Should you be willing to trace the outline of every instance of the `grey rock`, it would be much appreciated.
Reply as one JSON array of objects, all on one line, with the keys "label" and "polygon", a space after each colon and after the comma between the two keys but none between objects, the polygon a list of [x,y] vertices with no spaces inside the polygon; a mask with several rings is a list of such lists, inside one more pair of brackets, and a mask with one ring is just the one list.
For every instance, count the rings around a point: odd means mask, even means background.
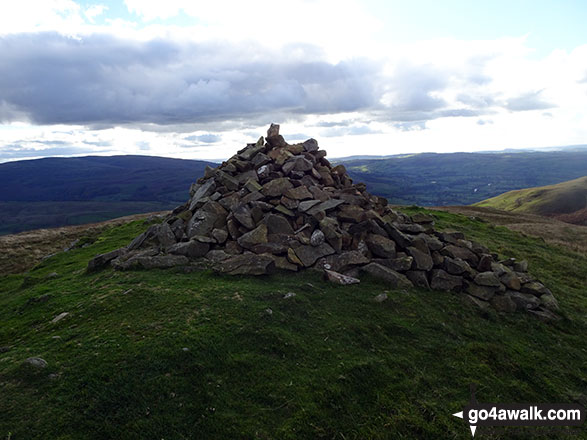
[{"label": "grey rock", "polygon": [[308,200],[306,201],[302,201],[298,206],[298,210],[301,212],[306,212],[311,208],[316,205],[320,203],[320,201],[318,200]]},{"label": "grey rock", "polygon": [[187,242],[181,242],[174,245],[167,250],[168,253],[175,255],[182,255],[189,258],[198,258],[203,256],[207,254],[209,249],[209,244],[205,243],[195,240],[191,240]]},{"label": "grey rock", "polygon": [[176,237],[169,224],[168,223],[164,223],[160,225],[157,234],[157,239],[161,245],[164,249],[170,247],[176,243]]},{"label": "grey rock", "polygon": [[327,281],[340,285],[347,285],[356,284],[360,283],[360,280],[356,278],[339,273],[332,270],[325,269],[324,271]]},{"label": "grey rock", "polygon": [[313,246],[318,246],[322,245],[325,241],[325,236],[323,232],[319,229],[316,229],[312,234],[310,238],[310,244]]},{"label": "grey rock", "polygon": [[413,258],[409,256],[403,256],[399,257],[390,259],[373,259],[372,261],[376,263],[380,264],[394,270],[394,271],[403,272],[410,270],[413,264]]},{"label": "grey rock", "polygon": [[541,296],[547,294],[551,294],[550,290],[543,285],[543,284],[536,281],[532,281],[524,284],[521,288],[521,293],[528,293],[537,296]]},{"label": "grey rock", "polygon": [[26,365],[27,364],[32,366],[36,368],[43,369],[47,367],[48,363],[43,359],[39,357],[30,357],[25,360]]},{"label": "grey rock", "polygon": [[244,234],[237,239],[238,244],[245,249],[249,249],[258,244],[263,243],[267,243],[267,237],[268,229],[265,224],[261,224],[254,229]]},{"label": "grey rock", "polygon": [[196,235],[201,235],[206,236],[215,228],[222,228],[226,223],[227,212],[219,202],[208,201],[203,207],[196,211],[189,221],[187,227],[187,236],[190,238]]},{"label": "grey rock", "polygon": [[414,271],[409,271],[405,274],[412,283],[415,286],[427,289],[431,289],[428,281],[426,272],[419,270],[412,270]]},{"label": "grey rock", "polygon": [[252,217],[251,210],[245,205],[240,205],[233,210],[233,216],[241,225],[250,230],[255,228],[255,223]]},{"label": "grey rock", "polygon": [[494,309],[498,311],[498,312],[511,313],[515,312],[517,308],[516,304],[510,296],[505,294],[503,295],[496,295],[491,298],[490,302]]},{"label": "grey rock", "polygon": [[479,261],[479,257],[470,250],[466,248],[461,247],[454,245],[448,245],[440,251],[442,255],[449,256],[452,258],[459,258],[466,261],[473,267],[477,267]]},{"label": "grey rock", "polygon": [[308,215],[314,215],[320,212],[326,212],[337,207],[345,202],[339,199],[329,199],[318,204],[309,209],[307,212]]},{"label": "grey rock", "polygon": [[474,282],[479,285],[482,286],[496,287],[500,287],[501,283],[497,276],[492,272],[483,272],[477,274],[474,278]]},{"label": "grey rock", "polygon": [[293,187],[292,183],[286,178],[279,178],[270,181],[263,186],[261,191],[265,196],[270,197],[279,197],[285,194],[285,192]]},{"label": "grey rock", "polygon": [[252,254],[242,254],[231,257],[217,264],[214,268],[216,271],[232,275],[259,275],[271,273],[275,270],[275,264],[273,259],[269,256]]},{"label": "grey rock", "polygon": [[376,256],[383,258],[394,258],[396,254],[395,242],[385,237],[373,234],[369,234],[366,238],[365,241],[370,251]]},{"label": "grey rock", "polygon": [[329,264],[332,270],[338,272],[345,272],[354,267],[364,265],[370,262],[368,258],[358,251],[347,251],[340,254],[335,254],[328,256],[324,260],[324,264]]},{"label": "grey rock", "polygon": [[113,260],[119,257],[127,252],[127,248],[121,248],[110,252],[103,254],[96,255],[93,259],[88,262],[87,272],[93,272],[99,270],[107,265]]},{"label": "grey rock", "polygon": [[214,179],[210,179],[202,184],[196,184],[194,189],[194,193],[190,201],[189,209],[193,211],[200,200],[213,194],[216,188],[216,184]]},{"label": "grey rock", "polygon": [[262,221],[267,225],[267,234],[284,234],[293,235],[294,233],[293,229],[287,219],[280,215],[271,213],[266,215],[265,219]]},{"label": "grey rock", "polygon": [[393,270],[389,268],[376,263],[369,263],[361,268],[360,270],[385,281],[393,288],[405,288],[412,287],[412,284],[406,276]]},{"label": "grey rock", "polygon": [[447,272],[441,269],[434,269],[431,274],[430,283],[430,287],[435,290],[454,291],[460,291],[463,285],[463,281],[462,277],[448,274]]},{"label": "grey rock", "polygon": [[559,306],[557,301],[554,296],[550,293],[546,293],[546,294],[541,295],[539,299],[540,303],[541,306],[545,308],[550,310],[555,311],[559,310]]},{"label": "grey rock", "polygon": [[431,255],[420,250],[414,247],[406,247],[406,253],[414,259],[414,265],[415,269],[419,270],[430,271],[433,267],[433,261]]},{"label": "grey rock", "polygon": [[213,262],[218,262],[223,261],[231,257],[232,255],[227,253],[223,250],[210,250],[210,251],[206,253],[205,258]]},{"label": "grey rock", "polygon": [[487,286],[481,286],[474,283],[469,283],[466,289],[466,292],[476,297],[487,301],[491,300],[496,293],[498,288]]},{"label": "grey rock", "polygon": [[506,273],[500,276],[499,279],[508,289],[519,291],[521,287],[521,283],[519,277],[512,272],[506,272]]},{"label": "grey rock", "polygon": [[374,297],[374,301],[378,303],[381,303],[387,300],[388,299],[388,295],[385,293],[381,293]]},{"label": "grey rock", "polygon": [[116,265],[115,268],[121,270],[144,269],[169,268],[186,265],[190,262],[187,257],[182,255],[156,255],[154,256],[140,256],[132,257],[127,260]]},{"label": "grey rock", "polygon": [[318,150],[318,142],[314,139],[312,138],[307,140],[302,144],[306,152],[314,152]]},{"label": "grey rock", "polygon": [[334,254],[335,250],[327,243],[322,243],[324,244],[318,246],[304,245],[294,249],[295,254],[299,259],[303,265],[303,266],[308,267],[312,266],[319,258],[329,255]]},{"label": "grey rock", "polygon": [[225,242],[228,238],[228,234],[229,235],[227,231],[223,229],[216,228],[212,230],[211,235],[217,243],[221,244]]},{"label": "grey rock", "polygon": [[69,313],[67,312],[63,312],[53,318],[51,321],[51,323],[56,323],[60,321],[69,315]]}]

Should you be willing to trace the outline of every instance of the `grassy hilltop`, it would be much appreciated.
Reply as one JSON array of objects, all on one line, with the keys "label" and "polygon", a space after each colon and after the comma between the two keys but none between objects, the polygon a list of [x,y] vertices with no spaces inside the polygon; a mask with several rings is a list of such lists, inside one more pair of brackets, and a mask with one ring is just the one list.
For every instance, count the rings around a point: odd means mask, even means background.
[{"label": "grassy hilltop", "polygon": [[587,176],[553,185],[511,191],[477,203],[474,206],[495,208],[500,210],[541,215],[555,218],[571,223],[587,225]]},{"label": "grassy hilltop", "polygon": [[[451,416],[469,401],[469,384],[477,383],[477,398],[483,402],[587,402],[587,298],[587,255],[468,217],[435,211],[438,229],[458,229],[502,255],[528,259],[532,273],[548,285],[560,303],[562,320],[546,324],[527,314],[502,315],[477,309],[454,294],[416,289],[392,291],[379,282],[365,278],[359,285],[342,287],[325,283],[317,274],[277,275],[259,278],[218,276],[208,271],[184,273],[176,269],[135,272],[104,271],[88,275],[84,269],[91,256],[123,246],[147,227],[142,220],[109,228],[96,238],[79,241],[92,244],[50,257],[26,273],[0,276],[0,439],[317,439],[412,439],[467,438],[471,434],[461,420]],[[527,439],[543,434],[550,438],[587,437],[584,428],[548,430],[525,428],[479,428],[481,438]],[[49,366],[39,370],[22,362],[35,355],[46,360]],[[376,295],[386,292],[389,298],[381,304],[373,300]],[[56,323],[50,322],[62,312],[70,313]]]}]

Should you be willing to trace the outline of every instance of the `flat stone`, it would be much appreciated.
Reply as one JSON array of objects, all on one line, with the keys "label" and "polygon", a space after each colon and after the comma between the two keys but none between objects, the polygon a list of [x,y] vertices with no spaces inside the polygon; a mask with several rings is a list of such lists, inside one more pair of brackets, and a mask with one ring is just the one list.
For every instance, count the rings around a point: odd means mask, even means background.
[{"label": "flat stone", "polygon": [[405,256],[401,257],[386,259],[373,259],[373,262],[377,263],[399,272],[405,272],[411,269],[413,264],[413,258],[410,256]]},{"label": "flat stone", "polygon": [[307,211],[307,215],[314,215],[320,212],[326,212],[337,207],[345,202],[339,199],[329,199],[314,206]]},{"label": "flat stone", "polygon": [[313,265],[319,258],[329,255],[334,254],[335,250],[327,243],[323,243],[322,245],[316,246],[307,245],[303,245],[295,249],[295,254],[299,259],[305,267],[309,267]]},{"label": "flat stone", "polygon": [[110,252],[103,254],[96,255],[93,259],[89,261],[86,270],[88,272],[93,272],[98,270],[108,265],[111,261],[127,252],[127,248],[121,248]]},{"label": "flat stone", "polygon": [[252,179],[248,179],[245,184],[244,187],[250,192],[260,191],[262,189],[262,185],[261,185],[256,181]]},{"label": "flat stone", "polygon": [[69,313],[68,312],[64,312],[62,313],[61,313],[52,319],[51,323],[56,323],[58,322],[69,315]]},{"label": "flat stone", "polygon": [[316,205],[320,203],[320,200],[308,200],[306,201],[302,201],[298,206],[298,211],[302,212],[306,212],[311,208]]},{"label": "flat stone", "polygon": [[412,283],[415,286],[427,289],[431,289],[428,281],[426,272],[419,270],[412,270],[405,273],[407,277]]},{"label": "flat stone", "polygon": [[115,268],[122,270],[141,269],[171,268],[177,266],[187,265],[189,261],[187,257],[182,255],[158,255],[154,256],[139,256],[130,258],[124,262],[119,263]]},{"label": "flat stone", "polygon": [[337,272],[345,272],[350,269],[354,267],[364,265],[370,262],[368,258],[364,256],[361,252],[352,250],[354,251],[347,251],[340,254],[336,254],[328,256],[324,259],[324,263],[329,265],[331,269]]},{"label": "flat stone", "polygon": [[389,283],[389,287],[394,288],[405,288],[412,287],[412,284],[406,276],[395,271],[389,268],[376,263],[370,263],[360,268],[360,270],[369,274],[375,277],[383,280]]},{"label": "flat stone", "polygon": [[514,274],[516,273],[508,272],[499,277],[499,280],[509,289],[519,291],[521,287],[521,283],[519,277],[518,277]]},{"label": "flat stone", "polygon": [[303,185],[296,188],[292,188],[288,190],[285,192],[285,196],[291,199],[298,200],[312,199],[312,195],[306,186]]},{"label": "flat stone", "polygon": [[210,247],[208,243],[203,243],[199,241],[195,240],[191,240],[187,242],[181,242],[174,245],[167,250],[168,253],[176,255],[181,255],[185,256],[189,258],[198,258],[203,256],[207,254]]},{"label": "flat stone", "polygon": [[352,277],[330,270],[325,269],[324,271],[327,281],[340,285],[348,285],[361,283],[359,279]]},{"label": "flat stone", "polygon": [[440,251],[442,255],[449,256],[453,258],[459,258],[468,262],[471,266],[476,267],[479,262],[479,257],[469,249],[461,247],[454,245],[448,245]]},{"label": "flat stone", "polygon": [[239,186],[238,180],[234,178],[227,173],[220,170],[216,170],[214,179],[217,183],[225,187],[229,190],[237,190]]},{"label": "flat stone", "polygon": [[293,229],[290,224],[288,220],[282,216],[277,214],[267,214],[263,221],[267,227],[268,234],[284,234],[293,235],[294,233]]},{"label": "flat stone", "polygon": [[266,243],[262,243],[254,245],[251,249],[254,253],[259,254],[274,254],[274,255],[286,253],[288,248],[285,244],[268,242]]},{"label": "flat stone", "polygon": [[213,194],[216,188],[216,184],[214,179],[210,179],[205,182],[201,184],[196,184],[192,198],[190,200],[190,204],[189,209],[193,211],[200,200]]},{"label": "flat stone", "polygon": [[219,262],[227,259],[231,257],[232,255],[227,253],[223,250],[217,249],[219,250],[210,250],[207,254],[206,252],[205,258],[213,262]]},{"label": "flat stone", "polygon": [[359,206],[353,205],[343,205],[337,214],[338,221],[347,222],[358,223],[364,220],[366,215],[365,210]]},{"label": "flat stone", "polygon": [[187,225],[187,236],[191,238],[196,235],[207,235],[215,228],[223,227],[226,223],[227,212],[220,203],[212,201],[208,201],[205,205],[194,213]]},{"label": "flat stone", "polygon": [[293,248],[288,248],[287,253],[287,259],[289,262],[298,266],[303,266],[303,265],[302,261],[298,258]]},{"label": "flat stone", "polygon": [[159,227],[157,234],[157,239],[163,248],[166,248],[176,243],[176,237],[169,224],[167,223],[162,223]]},{"label": "flat stone", "polygon": [[232,275],[259,275],[271,273],[275,270],[275,262],[271,257],[262,255],[250,254],[242,254],[231,257],[217,264],[214,269],[219,272]]},{"label": "flat stone", "polygon": [[538,308],[540,305],[540,299],[532,294],[527,294],[516,291],[506,291],[505,295],[507,295],[513,300],[516,305],[518,310],[526,311]]},{"label": "flat stone", "polygon": [[216,228],[212,230],[211,235],[214,240],[216,240],[217,243],[221,244],[225,242],[228,238],[228,232],[224,229],[220,229]]},{"label": "flat stone", "polygon": [[454,259],[450,257],[445,257],[443,261],[443,266],[444,270],[450,274],[455,275],[460,275],[464,273],[469,273],[471,270],[471,268],[467,262],[459,258]]}]

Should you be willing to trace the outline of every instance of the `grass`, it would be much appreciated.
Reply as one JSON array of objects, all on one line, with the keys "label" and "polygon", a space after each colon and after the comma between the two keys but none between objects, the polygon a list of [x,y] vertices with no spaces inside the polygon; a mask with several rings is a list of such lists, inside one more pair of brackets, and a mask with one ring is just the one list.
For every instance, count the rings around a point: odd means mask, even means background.
[{"label": "grass", "polygon": [[[433,212],[440,228],[460,229],[503,255],[528,258],[532,272],[550,286],[561,304],[563,320],[549,325],[525,314],[501,315],[472,308],[456,294],[420,290],[394,291],[373,279],[365,279],[357,286],[337,287],[323,282],[317,274],[279,275],[258,278],[219,276],[207,271],[186,274],[176,270],[84,273],[85,264],[93,255],[125,245],[145,227],[141,221],[106,230],[91,246],[50,257],[27,274],[5,275],[0,280],[0,345],[11,348],[0,355],[0,439],[298,439],[302,438],[361,439],[468,438],[468,427],[452,415],[469,401],[469,384],[477,383],[477,398],[483,402],[580,402],[586,406],[587,330],[587,304],[586,291],[587,257],[489,224],[448,213]],[[535,428],[482,429],[478,431],[481,438],[534,438],[541,433],[551,438],[586,437],[585,429],[543,431]],[[48,368],[36,371],[22,364],[30,356],[40,356],[48,362]],[[385,291],[390,299],[378,304],[372,298]],[[70,315],[55,324],[50,321],[64,311]],[[288,291],[296,294],[294,298],[283,299]],[[48,301],[37,300],[50,294]]]}]

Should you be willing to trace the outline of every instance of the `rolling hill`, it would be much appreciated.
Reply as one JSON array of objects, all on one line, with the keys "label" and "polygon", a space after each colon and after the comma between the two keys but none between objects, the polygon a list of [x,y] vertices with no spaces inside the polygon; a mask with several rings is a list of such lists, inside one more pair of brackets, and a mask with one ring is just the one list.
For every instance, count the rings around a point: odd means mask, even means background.
[{"label": "rolling hill", "polygon": [[475,206],[492,208],[519,213],[528,213],[551,217],[570,223],[582,225],[587,225],[587,176],[553,185],[510,191],[495,197],[476,203]]},{"label": "rolling hill", "polygon": [[145,156],[113,156],[109,157],[89,156],[76,158],[54,158],[20,161],[0,164],[0,234],[14,233],[32,229],[89,223],[137,213],[171,209],[185,200],[187,188],[201,175],[209,162]]},{"label": "rolling hill", "polygon": [[429,206],[469,205],[503,193],[510,190],[554,184],[584,176],[587,169],[587,149],[578,149],[546,152],[525,151],[513,153],[458,153],[444,154],[428,153],[390,157],[384,159],[352,160],[343,162],[353,180],[366,183],[370,192],[388,198],[393,204]]}]

